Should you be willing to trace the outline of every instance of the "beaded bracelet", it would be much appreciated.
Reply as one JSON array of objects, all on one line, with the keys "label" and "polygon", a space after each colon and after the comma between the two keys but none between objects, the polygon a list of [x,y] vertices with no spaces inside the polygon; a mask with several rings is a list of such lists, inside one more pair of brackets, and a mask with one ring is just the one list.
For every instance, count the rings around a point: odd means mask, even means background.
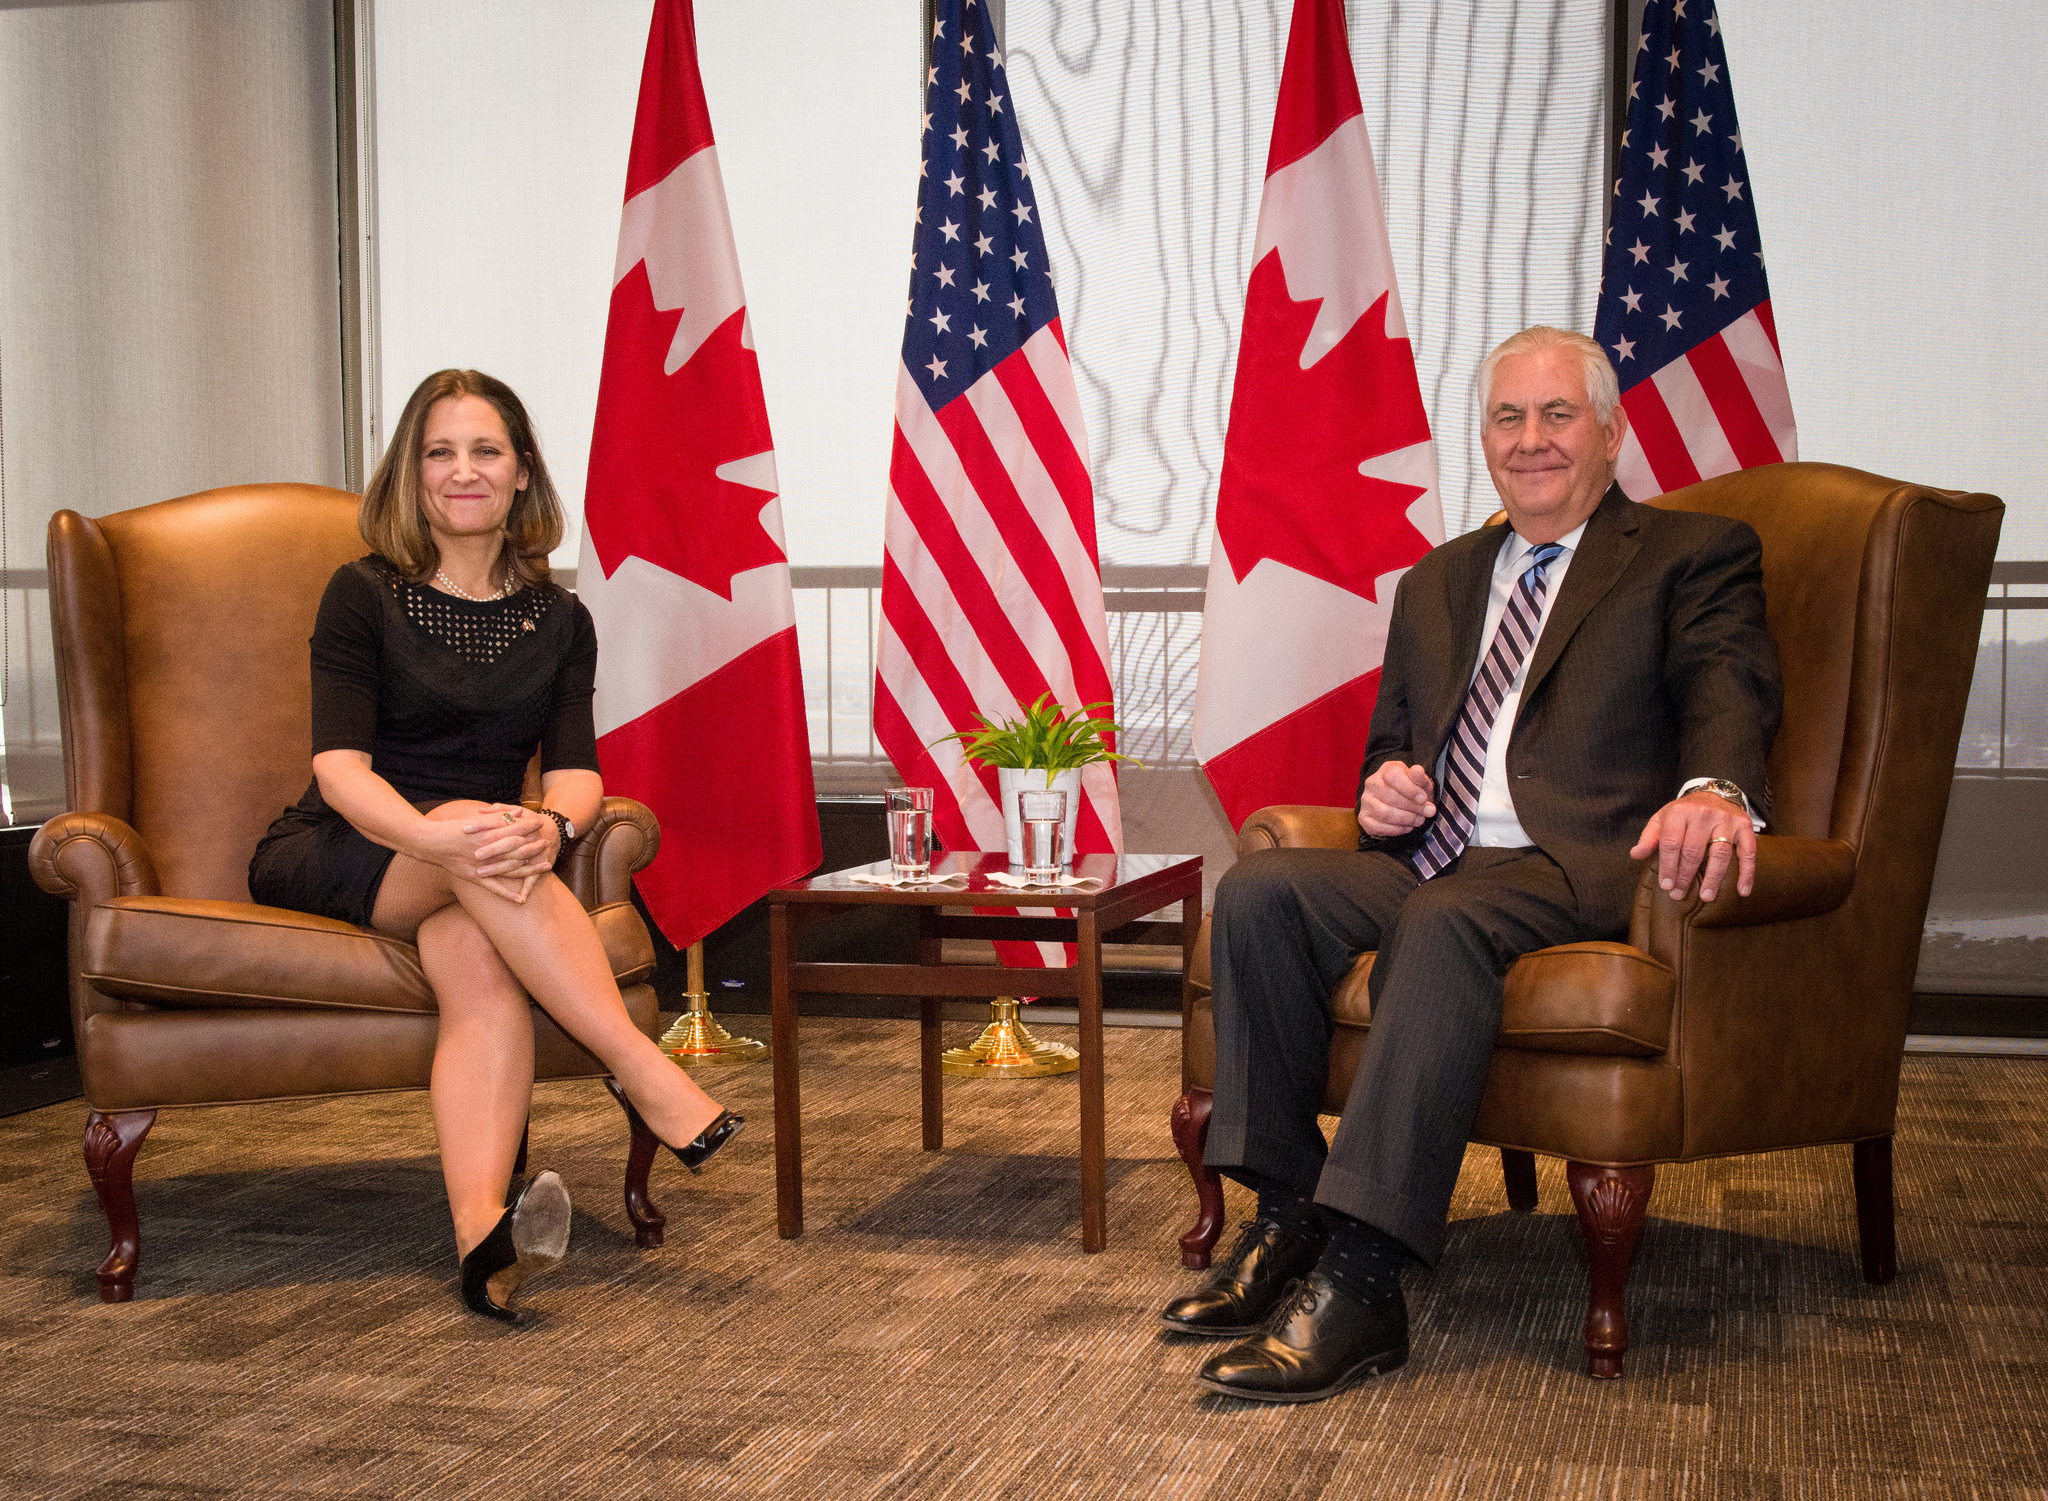
[{"label": "beaded bracelet", "polygon": [[556,859],[557,864],[574,836],[573,826],[566,816],[552,808],[542,807],[537,811],[555,821],[560,836]]}]

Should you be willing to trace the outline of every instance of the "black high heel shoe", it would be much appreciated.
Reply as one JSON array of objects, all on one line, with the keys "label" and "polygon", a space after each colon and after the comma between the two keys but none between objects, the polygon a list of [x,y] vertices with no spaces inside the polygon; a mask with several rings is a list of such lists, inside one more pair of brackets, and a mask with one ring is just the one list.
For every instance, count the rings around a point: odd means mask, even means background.
[{"label": "black high heel shoe", "polygon": [[695,1138],[686,1145],[669,1148],[692,1174],[696,1174],[745,1126],[745,1117],[728,1111],[721,1111],[720,1115]]},{"label": "black high heel shoe", "polygon": [[[565,1256],[570,1233],[571,1199],[557,1174],[546,1170],[531,1179],[488,1236],[461,1259],[461,1295],[468,1309],[519,1328],[532,1323],[532,1314],[507,1306],[524,1282],[559,1265]],[[508,1271],[512,1274],[501,1284],[507,1303],[500,1304],[492,1295],[491,1280]]]}]

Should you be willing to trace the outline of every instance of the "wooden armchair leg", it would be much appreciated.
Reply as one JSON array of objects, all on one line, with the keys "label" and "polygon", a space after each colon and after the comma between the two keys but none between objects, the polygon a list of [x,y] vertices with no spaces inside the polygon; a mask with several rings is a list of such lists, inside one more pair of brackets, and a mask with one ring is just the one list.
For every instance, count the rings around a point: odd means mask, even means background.
[{"label": "wooden armchair leg", "polygon": [[1213,1102],[1213,1091],[1191,1086],[1176,1102],[1171,1115],[1171,1131],[1178,1151],[1194,1183],[1198,1198],[1198,1219],[1180,1238],[1181,1255],[1184,1267],[1199,1270],[1209,1267],[1213,1248],[1223,1227],[1224,1199],[1221,1176],[1203,1161]]},{"label": "wooden armchair leg", "polygon": [[1512,1211],[1524,1213],[1531,1212],[1538,1208],[1539,1199],[1534,1156],[1532,1152],[1502,1147],[1500,1151],[1507,1199]]},{"label": "wooden armchair leg", "polygon": [[1862,1266],[1866,1281],[1880,1286],[1895,1278],[1897,1267],[1891,1136],[1857,1141],[1853,1146],[1853,1168]]},{"label": "wooden armchair leg", "polygon": [[634,1226],[637,1246],[648,1249],[661,1247],[665,1240],[665,1216],[652,1202],[648,1193],[649,1172],[660,1143],[615,1079],[606,1077],[605,1086],[627,1116],[631,1134],[624,1188],[624,1201],[627,1214]]},{"label": "wooden armchair leg", "polygon": [[1589,1375],[1605,1380],[1620,1377],[1629,1338],[1624,1303],[1627,1271],[1654,1186],[1655,1166],[1598,1167],[1574,1161],[1567,1164],[1567,1180],[1582,1228],[1590,1266],[1590,1300],[1584,1331]]},{"label": "wooden armchair leg", "polygon": [[131,1300],[139,1261],[139,1225],[132,1180],[134,1159],[156,1118],[155,1110],[103,1113],[90,1111],[82,1142],[86,1166],[110,1226],[110,1250],[97,1271],[101,1302],[116,1303]]}]

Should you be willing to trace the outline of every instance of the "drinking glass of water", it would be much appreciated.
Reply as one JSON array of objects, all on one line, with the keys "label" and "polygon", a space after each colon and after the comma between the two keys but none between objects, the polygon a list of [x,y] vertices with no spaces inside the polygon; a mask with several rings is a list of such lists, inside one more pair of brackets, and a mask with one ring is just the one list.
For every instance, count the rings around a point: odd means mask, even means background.
[{"label": "drinking glass of water", "polygon": [[1060,878],[1064,859],[1063,838],[1067,793],[1063,790],[1023,791],[1018,794],[1022,833],[1024,878],[1035,884],[1054,883]]},{"label": "drinking glass of water", "polygon": [[922,878],[929,874],[933,789],[929,787],[906,787],[888,792],[887,816],[890,856],[893,874],[900,878]]}]

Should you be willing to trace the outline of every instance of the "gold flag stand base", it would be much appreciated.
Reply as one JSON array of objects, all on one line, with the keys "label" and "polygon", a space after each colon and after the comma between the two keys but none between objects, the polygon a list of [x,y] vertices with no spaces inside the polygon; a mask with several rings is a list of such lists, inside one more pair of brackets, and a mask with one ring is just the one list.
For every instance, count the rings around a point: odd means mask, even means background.
[{"label": "gold flag stand base", "polygon": [[1064,1074],[1079,1069],[1079,1055],[1073,1047],[1039,1042],[1018,1019],[1019,1001],[1012,997],[997,997],[991,1002],[992,1020],[971,1046],[946,1050],[941,1055],[942,1071],[948,1075],[985,1078],[1027,1078]]},{"label": "gold flag stand base", "polygon": [[691,944],[686,952],[686,1011],[662,1037],[659,1045],[684,1069],[752,1063],[767,1057],[768,1046],[752,1038],[734,1037],[710,1014],[705,982],[702,941]]},{"label": "gold flag stand base", "polygon": [[700,991],[684,994],[689,1008],[661,1038],[660,1045],[681,1067],[690,1068],[751,1063],[767,1057],[768,1049],[764,1043],[750,1038],[732,1036],[708,1010],[708,994]]}]

